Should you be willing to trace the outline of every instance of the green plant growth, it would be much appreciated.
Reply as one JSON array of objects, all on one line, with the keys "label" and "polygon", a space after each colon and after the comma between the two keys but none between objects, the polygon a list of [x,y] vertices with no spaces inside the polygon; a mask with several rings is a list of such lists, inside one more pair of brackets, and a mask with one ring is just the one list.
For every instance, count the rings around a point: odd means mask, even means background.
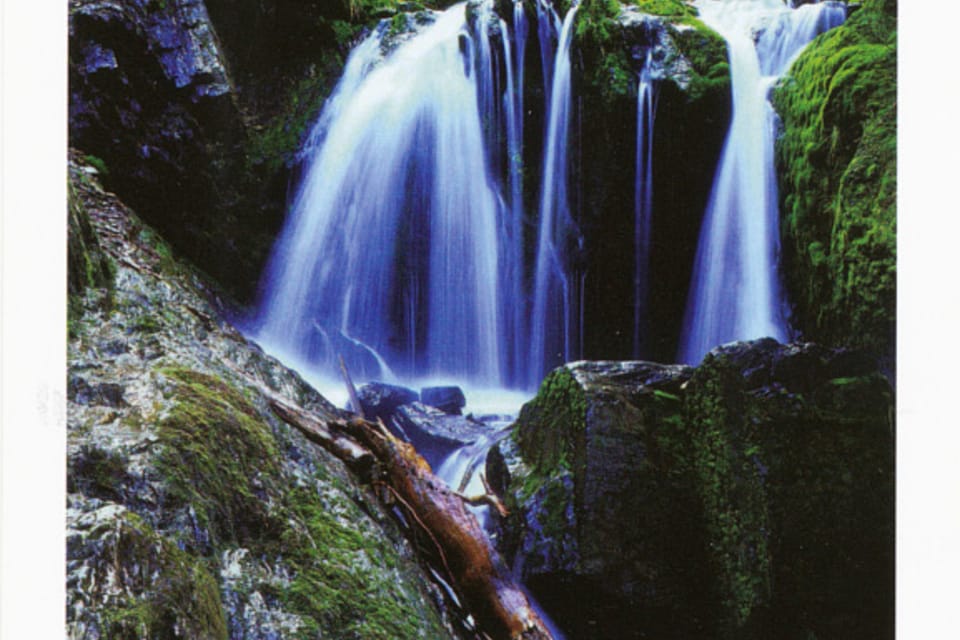
[{"label": "green plant growth", "polygon": [[172,382],[176,404],[159,426],[159,441],[163,448],[158,461],[158,470],[169,482],[171,497],[176,505],[193,506],[200,526],[209,532],[214,546],[226,542],[243,543],[275,531],[278,524],[263,494],[277,492],[278,454],[272,434],[248,400],[234,388],[214,377],[187,369],[169,368],[160,372]]},{"label": "green plant growth", "polygon": [[895,316],[896,254],[896,47],[895,2],[873,0],[854,13],[844,25],[819,37],[803,52],[775,93],[775,104],[783,120],[784,134],[777,143],[785,277],[796,305],[795,320],[809,338],[826,343],[861,346],[892,357]]},{"label": "green plant growth", "polygon": [[268,173],[275,174],[285,165],[292,164],[294,156],[304,140],[310,125],[316,120],[325,100],[335,84],[342,68],[343,58],[339,52],[327,51],[321,54],[321,60],[308,75],[285,85],[285,96],[281,101],[283,108],[262,126],[252,131],[248,145],[247,160],[249,166],[263,165]]},{"label": "green plant growth", "polygon": [[86,163],[95,168],[100,176],[105,177],[109,176],[109,171],[104,161],[100,158],[94,155],[86,155],[83,159]]},{"label": "green plant growth", "polygon": [[697,14],[696,9],[682,0],[635,0],[635,5],[643,12],[652,15],[668,17],[682,17],[693,16]]},{"label": "green plant growth", "polygon": [[715,93],[730,94],[730,75],[727,45],[722,37],[695,17],[686,16],[676,22],[680,27],[671,28],[671,35],[680,53],[690,64],[693,70],[688,94],[690,100],[694,101],[708,94]]},{"label": "green plant growth", "polygon": [[569,370],[563,366],[548,374],[542,383],[536,397],[524,406],[515,425],[516,440],[525,459],[531,463],[534,471],[541,474],[549,474],[559,469],[572,470],[576,438],[581,437],[585,430],[586,402],[583,389]]},{"label": "green plant growth", "polygon": [[721,623],[727,631],[726,637],[733,637],[748,621],[755,608],[770,598],[770,562],[766,533],[770,529],[766,509],[766,497],[752,457],[760,451],[755,443],[743,440],[743,401],[739,387],[739,376],[720,358],[708,356],[691,381],[691,392],[685,399],[684,410],[689,436],[689,460],[700,500],[708,542],[709,555],[718,581],[715,586],[722,608]]},{"label": "green plant growth", "polygon": [[299,614],[305,623],[295,637],[313,638],[335,633],[337,637],[387,640],[422,637],[421,629],[429,630],[428,637],[443,637],[442,627],[434,609],[416,595],[416,591],[395,578],[405,570],[395,548],[380,534],[360,525],[366,518],[352,501],[337,495],[321,495],[314,489],[299,486],[285,497],[288,525],[281,535],[278,551],[284,554],[285,561],[294,571],[293,583],[277,595],[289,610]]},{"label": "green plant growth", "polygon": [[199,525],[210,534],[212,549],[201,551],[215,557],[225,546],[244,545],[258,555],[279,560],[291,571],[292,583],[282,587],[272,582],[261,583],[257,589],[281,602],[285,610],[298,615],[302,623],[293,637],[371,638],[384,640],[422,637],[421,629],[427,629],[429,638],[445,636],[438,614],[422,594],[409,561],[401,558],[394,544],[344,492],[337,479],[321,466],[310,478],[289,479],[281,465],[277,437],[244,394],[218,378],[187,369],[169,368],[160,371],[171,383],[175,406],[160,424],[161,455],[157,470],[167,479],[175,506],[192,506]]}]

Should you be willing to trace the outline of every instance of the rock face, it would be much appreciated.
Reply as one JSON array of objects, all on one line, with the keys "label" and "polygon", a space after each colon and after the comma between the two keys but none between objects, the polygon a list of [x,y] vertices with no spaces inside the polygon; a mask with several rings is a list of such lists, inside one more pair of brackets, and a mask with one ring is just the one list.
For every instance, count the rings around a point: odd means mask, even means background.
[{"label": "rock face", "polygon": [[513,515],[506,520],[504,538],[530,587],[573,638],[720,638],[893,637],[893,392],[873,360],[853,352],[762,340],[716,348],[698,368],[639,363],[579,362],[557,369],[545,380],[536,398],[523,408],[505,456],[491,456],[490,477],[506,459]]},{"label": "rock face", "polygon": [[490,432],[491,428],[487,422],[460,415],[460,409],[467,404],[462,390],[456,386],[424,388],[419,396],[412,390],[393,385],[375,382],[363,385],[358,391],[358,399],[367,417],[373,419],[379,418],[399,438],[414,445],[418,453],[435,469],[455,450],[475,442],[483,435]]},{"label": "rock face", "polygon": [[98,245],[112,266],[109,283],[91,283],[78,294],[68,355],[67,634],[70,638],[168,637],[269,639],[274,638],[456,638],[438,604],[442,598],[420,569],[409,544],[367,486],[359,486],[340,461],[314,445],[274,415],[267,402],[273,396],[331,418],[338,411],[297,376],[249,343],[221,317],[217,291],[194,271],[173,260],[168,246],[112,195],[104,193],[74,153],[71,162],[71,207],[84,210]]},{"label": "rock face", "polygon": [[395,434],[414,445],[419,454],[425,458],[432,468],[437,469],[446,458],[457,449],[478,440],[481,435],[490,430],[489,425],[458,415],[452,415],[434,407],[415,402],[411,404],[400,406],[388,420],[387,425]]},{"label": "rock face", "polygon": [[244,284],[250,290],[265,256],[242,248],[243,238],[261,228],[256,221],[257,209],[250,197],[251,180],[245,169],[246,130],[237,104],[235,90],[216,35],[202,0],[73,0],[70,7],[69,22],[70,144],[96,158],[105,169],[100,177],[158,228],[183,252],[232,289]]},{"label": "rock face", "polygon": [[669,362],[674,359],[696,250],[698,234],[730,116],[730,91],[726,44],[721,37],[697,19],[695,9],[680,1],[641,1],[636,3],[583,2],[578,12],[574,48],[574,92],[578,113],[575,140],[579,160],[572,174],[580,178],[574,189],[579,192],[578,223],[584,239],[584,263],[578,266],[585,275],[584,325],[604,329],[586,332],[584,352],[589,359],[621,358],[633,350],[633,279],[622,276],[633,272],[638,74],[650,53],[656,96],[656,111],[653,138],[653,212],[650,264],[651,329],[643,358]]},{"label": "rock face", "polygon": [[794,305],[794,322],[810,339],[827,344],[858,345],[886,357],[889,368],[895,358],[896,272],[896,207],[897,37],[895,0],[867,0],[838,28],[816,39],[798,59],[774,93],[774,102],[783,122],[783,133],[777,144],[784,274]]}]

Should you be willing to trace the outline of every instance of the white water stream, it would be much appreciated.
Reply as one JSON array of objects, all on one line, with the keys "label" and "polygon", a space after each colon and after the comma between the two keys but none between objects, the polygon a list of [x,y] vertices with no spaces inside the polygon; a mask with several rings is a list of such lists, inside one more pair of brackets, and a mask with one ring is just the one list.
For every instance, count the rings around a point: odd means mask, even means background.
[{"label": "white water stream", "polygon": [[841,23],[845,17],[845,6],[834,1],[792,8],[779,0],[697,0],[701,19],[725,38],[728,44],[733,98],[733,114],[701,230],[678,359],[696,365],[712,347],[728,342],[769,336],[784,341],[789,333],[777,270],[779,247],[777,188],[774,161],[774,138],[776,115],[768,98],[771,87],[796,55],[817,34]]}]

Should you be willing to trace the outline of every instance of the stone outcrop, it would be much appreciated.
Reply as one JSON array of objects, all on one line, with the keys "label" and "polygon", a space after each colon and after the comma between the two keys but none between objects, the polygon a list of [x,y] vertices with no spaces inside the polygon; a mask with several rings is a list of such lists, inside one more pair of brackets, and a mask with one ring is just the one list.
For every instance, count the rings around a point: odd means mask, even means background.
[{"label": "stone outcrop", "polygon": [[68,355],[67,635],[72,638],[109,637],[271,638],[322,637],[337,638],[457,638],[444,613],[443,596],[419,567],[412,548],[368,486],[359,485],[342,463],[279,419],[268,405],[275,397],[329,419],[342,414],[293,373],[248,342],[223,318],[219,290],[196,272],[173,258],[169,247],[114,196],[103,191],[77,153],[70,159],[72,204],[85,212],[102,253],[111,264],[109,283],[91,283],[78,294]]},{"label": "stone outcrop", "polygon": [[124,198],[169,239],[179,250],[235,292],[252,290],[267,249],[246,240],[271,227],[260,218],[255,183],[246,166],[247,129],[237,104],[235,88],[214,29],[202,0],[73,0],[69,16],[70,146],[80,149],[101,167],[101,181]]},{"label": "stone outcrop", "polygon": [[577,98],[576,132],[577,162],[570,175],[578,177],[578,222],[583,238],[583,262],[577,269],[585,275],[585,326],[603,326],[603,331],[586,331],[584,353],[590,359],[620,358],[633,352],[633,280],[622,275],[634,271],[633,254],[638,75],[649,54],[655,80],[656,110],[653,138],[653,211],[650,264],[651,328],[643,358],[668,362],[674,360],[700,227],[730,116],[730,87],[726,45],[722,38],[697,19],[695,9],[681,2],[604,3],[599,1],[580,4],[573,55],[574,93]]},{"label": "stone outcrop", "polygon": [[716,348],[698,368],[648,363],[579,362],[557,369],[545,380],[536,398],[524,407],[503,455],[489,457],[488,472],[495,486],[509,484],[507,500],[514,512],[503,524],[506,544],[524,577],[552,616],[576,638],[643,638],[891,637],[893,596],[893,399],[889,382],[877,372],[876,362],[861,354],[807,344],[781,345],[769,339]]}]

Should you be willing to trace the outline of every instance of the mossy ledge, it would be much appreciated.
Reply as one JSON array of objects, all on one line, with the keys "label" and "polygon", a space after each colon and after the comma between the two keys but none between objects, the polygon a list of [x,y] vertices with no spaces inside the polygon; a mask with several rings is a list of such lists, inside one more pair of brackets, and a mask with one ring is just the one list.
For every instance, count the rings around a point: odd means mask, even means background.
[{"label": "mossy ledge", "polygon": [[808,46],[775,91],[775,104],[783,122],[783,134],[777,142],[784,276],[795,306],[793,322],[807,338],[828,344],[842,344],[868,348],[885,357],[891,367],[895,349],[896,263],[896,198],[897,40],[895,0],[866,0],[841,27],[820,36]]}]

